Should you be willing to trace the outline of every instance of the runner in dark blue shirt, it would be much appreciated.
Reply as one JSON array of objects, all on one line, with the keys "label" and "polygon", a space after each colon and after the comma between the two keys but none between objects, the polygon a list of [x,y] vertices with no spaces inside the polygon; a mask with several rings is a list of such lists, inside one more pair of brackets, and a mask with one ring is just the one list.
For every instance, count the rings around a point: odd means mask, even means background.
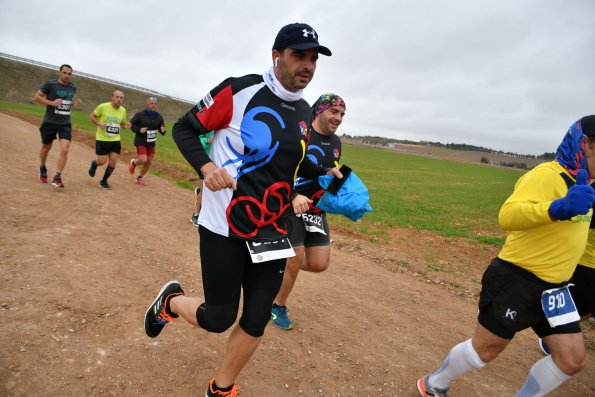
[{"label": "runner in dark blue shirt", "polygon": [[142,166],[136,180],[139,185],[146,186],[144,178],[149,169],[154,157],[157,138],[157,133],[165,136],[166,130],[163,117],[157,110],[157,97],[148,97],[146,108],[136,113],[130,121],[132,130],[135,134],[134,146],[136,146],[138,157],[130,160],[129,167],[129,173],[133,176],[137,165]]}]

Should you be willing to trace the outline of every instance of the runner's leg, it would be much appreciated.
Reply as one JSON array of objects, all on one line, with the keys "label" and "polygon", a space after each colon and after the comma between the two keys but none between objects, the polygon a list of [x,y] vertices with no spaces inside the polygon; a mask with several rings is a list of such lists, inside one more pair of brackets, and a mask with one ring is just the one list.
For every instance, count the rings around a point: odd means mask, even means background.
[{"label": "runner's leg", "polygon": [[71,141],[66,139],[61,139],[59,140],[60,146],[60,155],[58,160],[57,165],[56,171],[62,173],[64,169],[68,159],[69,152]]},{"label": "runner's leg", "polygon": [[288,298],[295,284],[300,268],[300,266],[304,258],[304,253],[305,251],[304,246],[297,246],[293,248],[296,255],[287,259],[283,281],[275,299],[274,303],[279,306],[286,306]]}]

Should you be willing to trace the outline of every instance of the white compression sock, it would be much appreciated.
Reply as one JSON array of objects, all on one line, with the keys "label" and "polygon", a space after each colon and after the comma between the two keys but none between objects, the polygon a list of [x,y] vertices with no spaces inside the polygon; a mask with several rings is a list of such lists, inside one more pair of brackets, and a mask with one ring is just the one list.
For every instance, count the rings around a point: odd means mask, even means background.
[{"label": "white compression sock", "polygon": [[472,346],[471,339],[460,343],[451,349],[444,361],[439,369],[431,374],[428,379],[428,384],[432,387],[440,389],[447,389],[450,382],[457,377],[462,375],[470,370],[482,368],[485,364],[480,358]]},{"label": "white compression sock", "polygon": [[571,379],[571,377],[563,373],[556,365],[551,356],[546,356],[533,365],[525,382],[515,397],[537,397],[544,396],[559,386],[567,380]]}]

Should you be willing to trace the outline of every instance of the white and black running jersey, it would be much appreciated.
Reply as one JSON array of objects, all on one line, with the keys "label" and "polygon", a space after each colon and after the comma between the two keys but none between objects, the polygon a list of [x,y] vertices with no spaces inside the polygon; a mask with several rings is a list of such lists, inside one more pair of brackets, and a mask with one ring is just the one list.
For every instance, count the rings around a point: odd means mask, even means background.
[{"label": "white and black running jersey", "polygon": [[[199,224],[217,234],[250,240],[265,241],[278,239],[286,234],[285,213],[290,204],[289,197],[297,174],[312,179],[325,173],[325,169],[304,158],[309,139],[310,109],[306,100],[285,101],[276,96],[265,83],[262,76],[254,74],[238,78],[229,78],[212,90],[174,125],[173,136],[181,152],[197,172],[204,165],[211,161],[219,167],[224,167],[237,181],[237,190],[225,189],[216,193],[204,188]],[[215,129],[214,139],[209,158],[204,151],[198,136],[205,134]]]},{"label": "white and black running jersey", "polygon": [[[321,134],[312,128],[311,130],[310,139],[306,155],[313,163],[325,168],[333,168],[339,165],[341,153],[341,142],[339,137],[334,134],[327,136]],[[325,190],[318,184],[317,178],[313,179],[309,179],[298,177],[295,183],[294,188],[296,192],[309,198],[313,201],[308,212],[320,213],[324,212],[315,206]]]}]

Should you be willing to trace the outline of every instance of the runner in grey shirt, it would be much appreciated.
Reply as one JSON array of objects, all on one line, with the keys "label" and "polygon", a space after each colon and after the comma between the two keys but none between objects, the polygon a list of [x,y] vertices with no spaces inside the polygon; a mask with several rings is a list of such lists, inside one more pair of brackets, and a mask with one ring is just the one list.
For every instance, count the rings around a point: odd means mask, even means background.
[{"label": "runner in grey shirt", "polygon": [[46,81],[35,94],[34,99],[38,103],[46,105],[46,110],[40,130],[42,145],[40,152],[39,181],[43,183],[47,183],[47,174],[46,161],[54,140],[59,136],[60,148],[60,153],[56,168],[56,171],[51,184],[55,187],[65,188],[61,176],[67,161],[72,133],[70,116],[71,108],[78,106],[77,100],[73,98],[77,88],[70,82],[72,75],[72,67],[65,64],[59,68],[59,78]]}]

